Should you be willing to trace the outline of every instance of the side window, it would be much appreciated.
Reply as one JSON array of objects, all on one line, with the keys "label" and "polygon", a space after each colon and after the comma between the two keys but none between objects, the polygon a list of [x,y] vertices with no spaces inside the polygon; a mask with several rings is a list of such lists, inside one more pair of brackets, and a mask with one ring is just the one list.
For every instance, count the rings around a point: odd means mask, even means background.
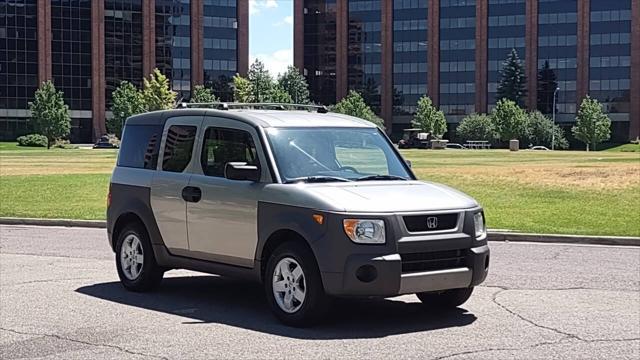
[{"label": "side window", "polygon": [[208,176],[223,177],[226,164],[230,162],[245,162],[252,165],[258,165],[257,155],[255,145],[250,134],[244,131],[240,130],[216,128],[208,128],[205,132],[201,157],[201,161],[203,173]]},{"label": "side window", "polygon": [[172,172],[182,172],[191,160],[195,138],[197,130],[197,126],[174,125],[169,128],[168,131],[163,156],[162,170]]},{"label": "side window", "polygon": [[162,126],[158,125],[127,125],[125,129],[118,158],[118,166],[126,167],[150,169],[156,169],[160,142],[160,138],[162,133]]}]

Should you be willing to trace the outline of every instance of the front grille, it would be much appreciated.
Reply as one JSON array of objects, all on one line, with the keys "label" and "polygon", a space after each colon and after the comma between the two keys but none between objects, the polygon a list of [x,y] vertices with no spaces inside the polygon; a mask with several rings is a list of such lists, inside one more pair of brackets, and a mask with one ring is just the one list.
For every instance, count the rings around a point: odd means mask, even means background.
[{"label": "front grille", "polygon": [[445,251],[401,254],[402,268],[403,273],[441,270],[461,267],[465,266],[465,250],[447,250]]},{"label": "front grille", "polygon": [[402,216],[406,227],[409,232],[426,232],[433,231],[450,230],[455,228],[458,222],[459,213],[451,213],[447,214],[434,214],[420,215]]}]

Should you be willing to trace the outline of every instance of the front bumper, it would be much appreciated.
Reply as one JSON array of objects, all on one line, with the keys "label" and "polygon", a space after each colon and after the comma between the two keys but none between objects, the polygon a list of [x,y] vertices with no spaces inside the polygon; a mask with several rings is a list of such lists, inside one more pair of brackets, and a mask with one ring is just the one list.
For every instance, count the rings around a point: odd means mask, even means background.
[{"label": "front bumper", "polygon": [[443,290],[476,286],[484,281],[488,273],[490,251],[487,244],[465,250],[463,266],[424,271],[403,272],[402,259],[401,254],[373,255],[369,254],[348,256],[343,272],[321,272],[325,290],[328,294],[336,296],[387,296]]}]

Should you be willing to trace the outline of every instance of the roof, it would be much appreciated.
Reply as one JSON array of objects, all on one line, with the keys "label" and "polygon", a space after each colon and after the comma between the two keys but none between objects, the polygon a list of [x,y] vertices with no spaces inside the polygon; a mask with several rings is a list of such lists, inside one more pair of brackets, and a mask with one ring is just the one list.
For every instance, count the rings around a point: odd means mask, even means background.
[{"label": "roof", "polygon": [[200,116],[207,115],[235,119],[249,124],[253,126],[268,127],[352,127],[375,128],[374,124],[359,118],[331,112],[327,113],[321,113],[304,110],[270,110],[240,109],[218,110],[202,108],[187,108],[185,109],[179,109],[158,111],[141,114],[133,116],[127,119],[126,125],[164,125],[165,121],[172,117],[190,115]]}]

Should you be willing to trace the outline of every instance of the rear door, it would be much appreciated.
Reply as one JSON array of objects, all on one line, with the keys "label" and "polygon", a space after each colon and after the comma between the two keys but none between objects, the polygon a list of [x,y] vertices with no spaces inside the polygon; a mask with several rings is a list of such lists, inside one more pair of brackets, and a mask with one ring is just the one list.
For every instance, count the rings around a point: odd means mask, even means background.
[{"label": "rear door", "polygon": [[160,150],[156,174],[152,180],[151,201],[153,212],[165,245],[174,255],[180,255],[189,251],[186,221],[186,202],[183,195],[189,183],[191,168],[196,161],[195,149],[203,116],[178,116],[167,120],[164,129]]},{"label": "rear door", "polygon": [[[256,129],[249,125],[236,120],[205,116],[202,127],[203,139],[199,147],[198,160],[189,182],[189,186],[200,190],[202,195],[200,201],[187,203],[187,220],[191,256],[207,260],[248,267],[253,266],[257,242],[257,206],[262,189],[271,179]],[[229,162],[244,162],[254,165],[258,165],[261,170],[261,182],[230,180],[224,177],[224,167]]]}]

